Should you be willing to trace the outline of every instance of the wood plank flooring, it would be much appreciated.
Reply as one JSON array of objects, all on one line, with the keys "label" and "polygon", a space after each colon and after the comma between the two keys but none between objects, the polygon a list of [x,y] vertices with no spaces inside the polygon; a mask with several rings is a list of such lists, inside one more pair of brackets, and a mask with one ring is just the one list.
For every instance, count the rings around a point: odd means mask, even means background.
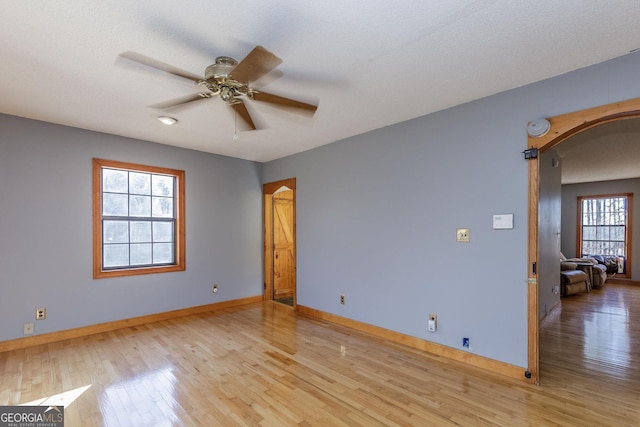
[{"label": "wood plank flooring", "polygon": [[640,287],[607,284],[603,290],[563,299],[561,307],[551,312],[541,328],[541,386],[536,386],[501,377],[344,328],[297,315],[290,307],[270,302],[169,320],[0,354],[0,405],[42,402],[65,405],[66,426],[379,426],[481,426],[640,426]]}]

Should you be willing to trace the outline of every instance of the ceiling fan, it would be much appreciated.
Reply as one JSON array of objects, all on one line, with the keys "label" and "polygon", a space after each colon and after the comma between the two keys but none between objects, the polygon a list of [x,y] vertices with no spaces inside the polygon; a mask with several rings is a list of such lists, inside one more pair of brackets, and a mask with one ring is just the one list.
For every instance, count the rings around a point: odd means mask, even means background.
[{"label": "ceiling fan", "polygon": [[206,67],[203,78],[197,75],[135,52],[129,51],[123,53],[119,56],[136,62],[192,81],[206,90],[194,94],[154,105],[153,107],[163,109],[179,106],[193,102],[218,96],[241,117],[251,131],[256,127],[244,103],[243,98],[287,108],[295,112],[307,113],[313,116],[318,106],[254,89],[250,85],[276,68],[283,61],[261,46],[256,46],[242,61],[238,62],[233,58],[225,56],[218,56],[214,63]]}]

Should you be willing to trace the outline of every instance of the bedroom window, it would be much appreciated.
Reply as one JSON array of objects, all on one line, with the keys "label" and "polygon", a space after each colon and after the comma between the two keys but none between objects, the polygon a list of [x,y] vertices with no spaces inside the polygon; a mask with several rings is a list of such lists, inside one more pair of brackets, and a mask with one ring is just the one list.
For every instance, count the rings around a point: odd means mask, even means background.
[{"label": "bedroom window", "polygon": [[184,243],[184,171],[98,159],[93,159],[93,264],[94,278],[114,277],[175,271],[185,270]]},{"label": "bedroom window", "polygon": [[631,214],[632,194],[618,194],[614,195],[578,197],[578,212],[580,225],[578,229],[578,249],[579,255],[607,255],[628,258],[630,251],[629,227]]}]

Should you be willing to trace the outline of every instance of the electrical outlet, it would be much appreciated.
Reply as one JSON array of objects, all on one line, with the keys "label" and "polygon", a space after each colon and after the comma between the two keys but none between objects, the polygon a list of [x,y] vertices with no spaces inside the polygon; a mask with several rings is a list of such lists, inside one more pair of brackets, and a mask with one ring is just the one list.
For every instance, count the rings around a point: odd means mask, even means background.
[{"label": "electrical outlet", "polygon": [[25,323],[23,327],[23,334],[25,335],[29,335],[34,333],[34,323],[32,322],[28,323]]},{"label": "electrical outlet", "polygon": [[36,320],[42,320],[46,319],[46,308],[42,307],[43,308],[37,308],[36,311]]},{"label": "electrical outlet", "polygon": [[428,327],[428,331],[431,332],[436,332],[437,328],[437,315],[433,314],[429,314]]},{"label": "electrical outlet", "polygon": [[212,287],[212,291],[213,293],[217,293],[219,289],[218,288],[218,284],[213,284]]},{"label": "electrical outlet", "polygon": [[462,337],[462,346],[465,348],[470,348],[470,339],[468,337],[464,337],[463,339]]},{"label": "electrical outlet", "polygon": [[470,229],[468,228],[457,228],[456,231],[456,241],[458,242],[462,242],[469,243],[470,241]]},{"label": "electrical outlet", "polygon": [[344,305],[345,303],[345,295],[340,295],[340,304]]}]

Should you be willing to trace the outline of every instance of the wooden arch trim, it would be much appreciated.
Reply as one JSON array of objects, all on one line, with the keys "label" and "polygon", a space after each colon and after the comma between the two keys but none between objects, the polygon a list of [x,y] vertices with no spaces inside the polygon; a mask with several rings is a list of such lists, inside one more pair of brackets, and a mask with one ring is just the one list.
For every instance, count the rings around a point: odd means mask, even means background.
[{"label": "wooden arch trim", "polygon": [[[537,275],[533,270],[533,266],[538,260],[538,214],[539,192],[539,158],[529,160],[528,169],[529,182],[528,199],[528,210],[529,214],[528,227],[529,234],[528,241],[528,369],[530,375],[528,381],[537,384],[539,383],[539,299]],[[640,118],[640,97],[628,100],[614,103],[548,118],[551,126],[549,133],[541,137],[528,137],[527,148],[536,148],[541,153],[550,149],[571,137],[596,126],[614,121],[635,118]]]},{"label": "wooden arch trim", "polygon": [[613,121],[640,117],[640,98],[636,98],[628,100],[557,116],[548,119],[551,125],[549,133],[541,137],[528,137],[528,147],[536,148],[542,152],[552,148],[567,139],[588,129]]}]

